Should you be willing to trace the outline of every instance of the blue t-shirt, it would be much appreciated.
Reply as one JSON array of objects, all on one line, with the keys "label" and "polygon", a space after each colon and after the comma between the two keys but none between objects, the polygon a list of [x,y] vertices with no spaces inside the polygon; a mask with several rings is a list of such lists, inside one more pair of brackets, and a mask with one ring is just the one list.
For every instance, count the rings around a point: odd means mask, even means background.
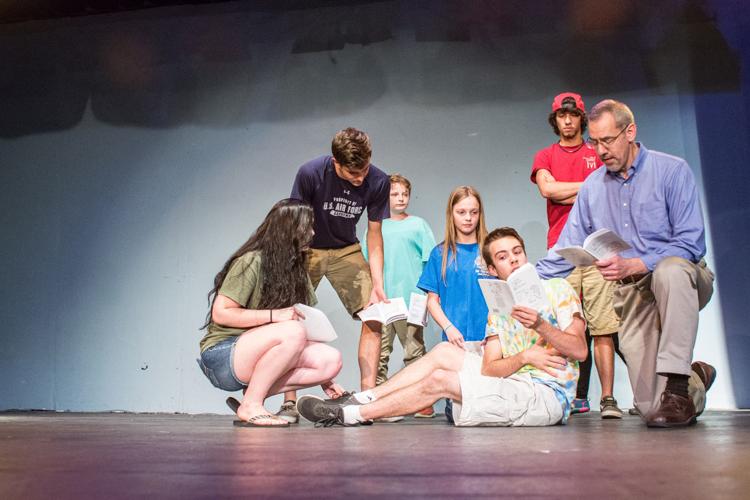
[{"label": "blue t-shirt", "polygon": [[[438,244],[432,251],[428,261],[417,285],[422,290],[435,293],[439,296],[442,309],[449,320],[463,335],[466,341],[479,341],[484,340],[488,314],[488,309],[477,280],[481,278],[493,278],[488,272],[479,250],[479,244],[457,244],[457,256],[454,261],[450,250],[444,282],[441,274],[442,258],[442,244]],[[447,336],[443,332],[443,340],[447,340]]]},{"label": "blue t-shirt", "polygon": [[335,171],[332,156],[328,155],[311,160],[300,167],[297,173],[290,197],[308,203],[312,206],[315,218],[314,227],[315,234],[310,247],[320,249],[329,249],[342,248],[358,242],[356,235],[356,226],[366,206],[369,221],[380,221],[390,216],[389,200],[390,186],[389,176],[372,164],[362,186],[355,186],[338,176]]}]

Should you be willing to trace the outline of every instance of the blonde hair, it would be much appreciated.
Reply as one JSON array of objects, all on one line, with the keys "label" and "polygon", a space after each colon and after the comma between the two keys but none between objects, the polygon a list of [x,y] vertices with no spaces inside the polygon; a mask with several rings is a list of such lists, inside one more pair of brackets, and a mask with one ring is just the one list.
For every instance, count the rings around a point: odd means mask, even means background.
[{"label": "blonde hair", "polygon": [[400,174],[397,173],[390,175],[390,184],[401,184],[411,195],[411,184],[409,180]]},{"label": "blonde hair", "polygon": [[455,262],[457,250],[456,243],[457,230],[455,226],[452,211],[455,205],[461,201],[469,197],[475,197],[479,205],[479,219],[475,231],[478,245],[481,249],[487,233],[484,214],[483,205],[479,192],[473,186],[459,186],[453,190],[449,198],[446,210],[446,223],[445,238],[442,245],[442,258],[441,273],[444,283],[448,261],[448,257],[449,249],[452,253],[451,261]]}]

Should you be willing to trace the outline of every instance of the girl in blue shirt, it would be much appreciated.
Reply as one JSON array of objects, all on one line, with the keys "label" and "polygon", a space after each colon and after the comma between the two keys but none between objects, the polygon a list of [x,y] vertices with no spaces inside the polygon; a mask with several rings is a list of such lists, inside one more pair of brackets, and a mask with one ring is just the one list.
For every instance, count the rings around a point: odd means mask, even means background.
[{"label": "girl in blue shirt", "polygon": [[431,315],[443,332],[443,339],[463,348],[466,341],[480,341],[484,339],[488,310],[477,280],[481,278],[491,278],[481,256],[481,245],[487,233],[481,197],[475,188],[468,186],[461,186],[454,189],[449,198],[446,211],[446,224],[445,239],[433,249],[417,286],[428,293],[427,307]]}]

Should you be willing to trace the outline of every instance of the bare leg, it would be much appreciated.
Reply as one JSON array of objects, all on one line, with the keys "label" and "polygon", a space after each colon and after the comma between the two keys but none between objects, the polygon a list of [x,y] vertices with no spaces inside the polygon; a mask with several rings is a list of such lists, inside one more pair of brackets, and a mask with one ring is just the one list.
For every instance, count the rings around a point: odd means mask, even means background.
[{"label": "bare leg", "polygon": [[296,395],[296,391],[285,391],[284,394],[284,401],[296,401],[297,397]]},{"label": "bare leg", "polygon": [[330,381],[339,373],[342,366],[341,353],[334,348],[325,344],[313,342],[308,342],[298,359],[297,365],[281,377],[271,386],[268,395],[277,394],[283,392],[296,394],[295,390],[322,384]]},{"label": "bare leg", "polygon": [[614,344],[612,335],[603,335],[599,336],[594,336],[594,357],[597,370],[601,383],[602,388],[601,392],[602,398],[613,395],[614,367]]},{"label": "bare leg", "polygon": [[[252,380],[244,394],[242,402],[237,412],[240,419],[246,420],[257,415],[270,413],[264,408],[263,403],[272,385],[296,364],[306,344],[306,334],[300,322],[288,321],[263,326],[244,333],[235,344],[233,356],[233,364],[235,375],[239,380],[247,383]],[[259,421],[260,424],[274,424],[275,420],[268,419],[268,421]]]},{"label": "bare leg", "polygon": [[[427,406],[431,405],[440,398],[447,397],[459,401],[461,397],[461,391],[458,372],[456,371],[437,368],[426,377],[413,384],[401,388],[371,403],[364,405],[360,408],[360,414],[365,419],[374,419],[383,417],[407,415],[415,412]],[[409,366],[415,366],[417,362]]]},{"label": "bare leg", "polygon": [[[398,372],[385,383],[373,389],[373,392],[377,398],[382,398],[399,390],[415,384],[427,378],[435,371],[439,369],[456,372],[460,371],[463,365],[465,351],[447,342],[440,343],[428,353]],[[426,405],[416,409],[423,409]]]},{"label": "bare leg", "polygon": [[366,390],[375,387],[380,354],[381,336],[382,325],[375,322],[363,322],[362,326],[358,353],[358,357],[361,379],[361,389]]}]

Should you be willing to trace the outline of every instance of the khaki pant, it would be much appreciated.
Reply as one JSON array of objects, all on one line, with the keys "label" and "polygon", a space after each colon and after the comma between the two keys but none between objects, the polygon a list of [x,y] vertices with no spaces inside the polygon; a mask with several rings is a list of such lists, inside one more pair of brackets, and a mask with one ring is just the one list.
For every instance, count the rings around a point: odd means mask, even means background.
[{"label": "khaki pant", "polygon": [[604,280],[603,276],[596,266],[576,267],[566,279],[572,287],[582,298],[582,310],[591,336],[611,335],[618,332],[620,321],[613,308],[613,297],[616,283]]},{"label": "khaki pant", "polygon": [[379,385],[385,382],[388,378],[388,366],[390,355],[393,349],[393,342],[397,335],[404,351],[404,364],[408,366],[426,353],[423,335],[423,327],[418,325],[408,324],[406,320],[401,320],[387,325],[383,325],[381,340],[381,349],[376,384]]},{"label": "khaki pant", "polygon": [[625,357],[629,376],[634,395],[634,403],[644,417],[659,407],[661,395],[666,385],[666,373],[690,375],[689,391],[699,413],[705,408],[705,389],[700,379],[691,369],[693,350],[697,333],[699,310],[705,306],[712,295],[714,276],[703,260],[697,264],[678,257],[667,257],[658,263],[654,271],[633,282],[619,284],[614,293],[614,308],[622,320],[619,336],[620,349]]},{"label": "khaki pant", "polygon": [[311,249],[308,260],[308,272],[313,286],[315,290],[324,276],[328,279],[334,289],[350,315],[355,319],[359,319],[355,314],[363,309],[368,302],[372,291],[372,284],[369,267],[362,253],[360,244],[358,243],[339,249]]}]

